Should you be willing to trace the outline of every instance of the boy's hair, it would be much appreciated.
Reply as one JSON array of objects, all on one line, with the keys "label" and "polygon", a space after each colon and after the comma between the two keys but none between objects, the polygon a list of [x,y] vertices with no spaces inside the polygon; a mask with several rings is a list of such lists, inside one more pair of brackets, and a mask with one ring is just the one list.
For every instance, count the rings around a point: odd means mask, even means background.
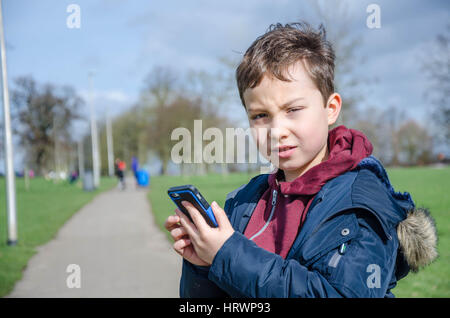
[{"label": "boy's hair", "polygon": [[243,96],[244,92],[247,88],[254,88],[260,83],[264,75],[271,75],[282,81],[292,81],[284,75],[288,74],[288,68],[297,62],[302,61],[306,69],[322,95],[325,106],[329,97],[334,91],[334,66],[335,55],[332,46],[326,39],[326,30],[321,24],[318,31],[314,30],[309,24],[302,22],[283,25],[279,23],[270,26],[267,32],[261,36],[257,38],[247,50],[241,62],[236,71],[236,78],[240,96],[243,106],[246,107]]}]

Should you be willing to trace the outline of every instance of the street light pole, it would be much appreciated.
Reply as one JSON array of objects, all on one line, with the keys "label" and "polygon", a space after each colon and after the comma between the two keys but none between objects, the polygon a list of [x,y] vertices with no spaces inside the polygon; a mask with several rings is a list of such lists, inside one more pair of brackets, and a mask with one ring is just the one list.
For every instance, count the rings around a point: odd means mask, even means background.
[{"label": "street light pole", "polygon": [[100,162],[98,144],[98,137],[96,121],[95,114],[95,110],[93,101],[92,82],[93,73],[91,70],[88,75],[89,79],[89,96],[90,112],[91,134],[92,146],[93,166],[93,170],[94,188],[98,188],[100,184]]},{"label": "street light pole", "polygon": [[108,169],[109,175],[110,177],[114,176],[114,159],[113,144],[112,125],[109,110],[108,108],[106,115],[106,132],[107,142],[108,162]]},{"label": "street light pole", "polygon": [[4,36],[2,12],[2,5],[0,0],[0,40],[1,60],[3,103],[4,125],[4,136],[5,158],[6,186],[8,233],[8,238],[7,245],[16,245],[18,237],[17,232],[16,201],[16,195],[13,156],[13,151],[10,114],[9,95],[7,79],[6,58],[6,53]]},{"label": "street light pole", "polygon": [[77,144],[78,148],[78,166],[79,176],[80,180],[84,180],[84,158],[83,139],[80,139]]}]

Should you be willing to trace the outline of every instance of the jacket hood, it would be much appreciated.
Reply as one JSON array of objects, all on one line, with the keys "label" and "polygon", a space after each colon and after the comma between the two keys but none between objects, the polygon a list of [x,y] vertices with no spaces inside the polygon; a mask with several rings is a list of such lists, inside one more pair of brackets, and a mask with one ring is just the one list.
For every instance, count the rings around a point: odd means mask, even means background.
[{"label": "jacket hood", "polygon": [[362,169],[368,169],[374,173],[386,187],[388,191],[395,201],[401,208],[406,216],[397,224],[397,235],[399,240],[400,252],[397,261],[397,268],[396,275],[397,279],[401,279],[407,274],[409,270],[416,272],[421,268],[428,265],[438,257],[437,248],[437,232],[435,222],[430,213],[425,207],[417,208],[408,192],[401,193],[395,191],[391,184],[384,168],[380,162],[374,156],[369,156],[361,161],[357,168]]},{"label": "jacket hood", "polygon": [[431,216],[430,212],[425,208],[414,208],[409,211],[405,220],[399,223],[397,230],[397,234],[401,247],[401,253],[412,271],[416,272],[421,268],[428,265],[438,257],[436,246],[437,246],[437,233],[434,219]]}]

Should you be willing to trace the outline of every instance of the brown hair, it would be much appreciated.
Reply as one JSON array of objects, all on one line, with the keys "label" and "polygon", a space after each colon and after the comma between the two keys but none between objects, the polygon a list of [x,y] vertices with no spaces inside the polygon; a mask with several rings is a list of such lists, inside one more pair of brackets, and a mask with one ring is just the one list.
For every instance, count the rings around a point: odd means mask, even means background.
[{"label": "brown hair", "polygon": [[324,27],[320,24],[318,32],[304,22],[299,23],[292,23],[284,25],[280,24],[271,25],[266,33],[256,39],[247,50],[241,62],[236,71],[236,78],[240,97],[243,105],[245,106],[243,95],[246,89],[257,87],[265,74],[272,75],[278,79],[284,81],[291,81],[285,76],[290,66],[299,61],[304,62],[305,67],[314,82],[321,93],[325,104],[330,96],[334,91],[334,65],[335,55],[332,46],[326,39],[326,32]]}]

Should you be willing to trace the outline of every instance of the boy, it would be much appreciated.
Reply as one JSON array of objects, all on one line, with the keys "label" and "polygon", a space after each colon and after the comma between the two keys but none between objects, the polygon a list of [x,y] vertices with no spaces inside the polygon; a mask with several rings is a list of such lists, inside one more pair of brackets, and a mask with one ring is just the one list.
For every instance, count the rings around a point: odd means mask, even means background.
[{"label": "boy", "polygon": [[380,162],[372,156],[372,145],[363,133],[340,126],[328,132],[329,126],[335,123],[341,110],[341,96],[334,91],[334,51],[326,40],[324,28],[317,31],[303,23],[272,26],[267,33],[257,39],[246,52],[236,72],[237,82],[242,103],[248,115],[250,127],[263,129],[268,135],[259,134],[255,137],[257,146],[278,169],[275,173],[256,176],[247,184],[229,194],[223,211],[214,201],[212,206],[219,228],[210,228],[190,203],[184,204],[193,219],[193,223],[177,209],[175,216],[168,217],[165,226],[175,240],[174,250],[184,258],[180,289],[180,297],[393,297],[391,289],[395,287],[397,280],[431,262],[436,256],[436,234],[433,221],[426,210],[416,209],[408,193],[401,194],[394,191]]}]

